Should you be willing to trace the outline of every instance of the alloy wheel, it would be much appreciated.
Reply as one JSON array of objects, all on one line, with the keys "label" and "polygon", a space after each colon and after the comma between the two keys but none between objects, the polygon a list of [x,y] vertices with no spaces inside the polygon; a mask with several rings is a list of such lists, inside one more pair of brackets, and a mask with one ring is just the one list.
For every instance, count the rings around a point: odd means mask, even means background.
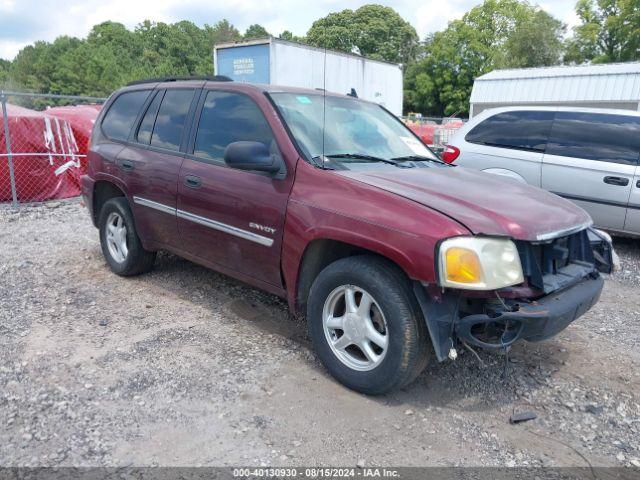
[{"label": "alloy wheel", "polygon": [[113,212],[108,215],[106,226],[106,238],[108,250],[111,256],[116,262],[120,263],[124,262],[128,254],[127,235],[127,229],[123,218],[118,212]]},{"label": "alloy wheel", "polygon": [[333,353],[343,364],[357,371],[367,371],[376,368],[383,360],[388,349],[389,337],[386,320],[382,311],[372,295],[360,287],[352,285],[343,285],[334,289],[326,299],[323,310],[323,327],[326,339]]}]

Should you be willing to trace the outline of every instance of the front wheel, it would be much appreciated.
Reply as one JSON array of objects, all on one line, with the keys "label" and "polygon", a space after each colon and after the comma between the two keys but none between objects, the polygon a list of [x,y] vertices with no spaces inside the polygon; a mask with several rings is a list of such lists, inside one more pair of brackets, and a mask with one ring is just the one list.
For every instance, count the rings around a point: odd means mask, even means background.
[{"label": "front wheel", "polygon": [[372,256],[357,256],[339,260],[326,267],[315,280],[310,291],[307,314],[310,334],[315,350],[324,365],[334,377],[351,389],[368,394],[380,394],[405,386],[416,378],[428,362],[428,342],[424,321],[409,281],[402,271],[386,260]]}]

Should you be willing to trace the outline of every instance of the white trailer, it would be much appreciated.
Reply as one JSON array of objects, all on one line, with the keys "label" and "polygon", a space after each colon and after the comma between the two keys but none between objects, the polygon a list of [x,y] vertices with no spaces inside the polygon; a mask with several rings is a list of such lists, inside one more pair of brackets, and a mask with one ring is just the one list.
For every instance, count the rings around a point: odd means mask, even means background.
[{"label": "white trailer", "polygon": [[235,81],[278,85],[317,89],[324,87],[327,91],[346,94],[354,89],[359,97],[382,105],[396,115],[402,115],[403,97],[403,82],[401,65],[366,58],[359,55],[323,49],[271,37],[271,38],[243,42],[219,44],[214,46],[214,65],[216,74],[228,76]]}]

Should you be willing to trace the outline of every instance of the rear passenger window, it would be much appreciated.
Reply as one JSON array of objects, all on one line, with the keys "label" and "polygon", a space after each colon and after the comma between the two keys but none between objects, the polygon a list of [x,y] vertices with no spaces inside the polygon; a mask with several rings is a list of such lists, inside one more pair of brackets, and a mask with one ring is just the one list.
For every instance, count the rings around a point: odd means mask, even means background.
[{"label": "rear passenger window", "polygon": [[103,131],[109,138],[117,140],[127,140],[128,137],[140,110],[151,90],[138,90],[123,93],[117,97],[108,110],[102,122],[101,126]]},{"label": "rear passenger window", "polygon": [[557,112],[547,148],[547,154],[636,165],[640,152],[640,118],[631,116],[578,112]]},{"label": "rear passenger window", "polygon": [[137,135],[137,141],[144,144],[150,144],[151,136],[161,101],[163,96],[163,91],[158,92],[148,108],[141,122]]},{"label": "rear passenger window", "polygon": [[151,145],[172,150],[179,150],[182,136],[187,116],[194,94],[194,89],[169,89],[165,94],[160,105],[151,137]]},{"label": "rear passenger window", "polygon": [[231,143],[239,141],[253,141],[262,142],[274,153],[277,149],[272,132],[264,116],[258,106],[247,95],[218,91],[208,91],[199,121],[195,140],[194,155],[223,162],[225,148]]},{"label": "rear passenger window", "polygon": [[544,151],[546,146],[553,119],[554,113],[547,111],[515,111],[496,114],[481,122],[468,133],[465,138],[466,142],[509,148],[538,151]]}]

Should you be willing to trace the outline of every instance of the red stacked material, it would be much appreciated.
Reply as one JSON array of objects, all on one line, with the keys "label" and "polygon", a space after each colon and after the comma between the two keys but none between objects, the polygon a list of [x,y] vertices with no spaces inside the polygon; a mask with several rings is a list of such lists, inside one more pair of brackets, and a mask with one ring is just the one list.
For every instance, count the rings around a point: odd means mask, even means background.
[{"label": "red stacked material", "polygon": [[422,124],[420,123],[408,122],[407,125],[425,144],[430,145],[434,145],[434,132],[438,126],[434,123],[426,123]]},{"label": "red stacked material", "polygon": [[453,119],[445,119],[442,124],[430,123],[422,123],[411,121],[407,121],[406,124],[425,144],[432,146],[442,146],[447,143],[448,139],[460,128],[465,124],[461,120]]},{"label": "red stacked material", "polygon": [[[7,105],[10,143],[13,161],[18,202],[29,202],[72,197],[80,194],[80,176],[86,169],[86,157],[92,125],[98,113],[96,106],[62,107],[41,112],[13,105]],[[0,201],[8,201],[12,199],[8,159],[5,138],[4,126],[0,120],[0,197]]]}]

